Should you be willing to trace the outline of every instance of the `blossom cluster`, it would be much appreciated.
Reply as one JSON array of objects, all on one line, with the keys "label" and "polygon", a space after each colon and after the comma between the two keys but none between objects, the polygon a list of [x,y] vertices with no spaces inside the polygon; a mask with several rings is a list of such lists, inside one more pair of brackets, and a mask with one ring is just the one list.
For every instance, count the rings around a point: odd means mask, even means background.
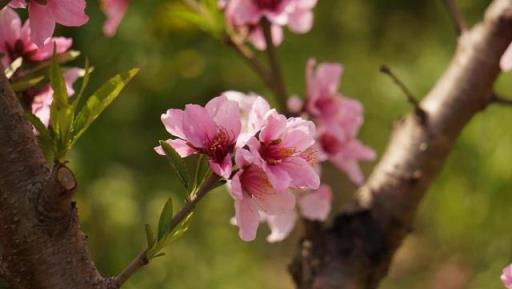
[{"label": "blossom cluster", "polygon": [[[229,181],[230,192],[235,202],[235,218],[241,240],[254,240],[259,223],[266,217],[270,218],[283,214],[291,213],[295,207],[296,199],[292,189],[319,189],[320,179],[313,166],[315,159],[313,148],[315,131],[314,123],[297,117],[287,118],[270,107],[261,96],[249,95],[230,91],[209,101],[204,107],[192,104],[186,105],[183,110],[169,109],[162,117],[162,122],[169,133],[176,137],[167,141],[176,151],[182,157],[200,153],[208,156],[210,169]],[[164,154],[161,147],[155,149],[160,154]]]},{"label": "blossom cluster", "polygon": [[225,11],[225,16],[227,24],[242,35],[258,49],[262,50],[266,49],[266,44],[261,25],[261,20],[265,19],[270,22],[271,27],[273,44],[277,46],[283,42],[283,27],[287,27],[292,31],[296,33],[305,33],[311,30],[314,16],[312,10],[317,5],[317,0],[220,0],[220,5]]}]

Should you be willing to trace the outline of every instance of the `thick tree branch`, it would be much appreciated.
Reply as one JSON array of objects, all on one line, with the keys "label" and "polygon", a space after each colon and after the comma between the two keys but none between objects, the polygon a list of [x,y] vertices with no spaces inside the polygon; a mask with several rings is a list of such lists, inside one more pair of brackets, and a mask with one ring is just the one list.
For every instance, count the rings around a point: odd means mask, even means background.
[{"label": "thick tree branch", "polygon": [[57,165],[50,170],[37,143],[31,126],[23,119],[23,111],[5,76],[0,72],[0,244],[2,256],[3,271],[8,272],[7,280],[11,288],[26,289],[103,289],[102,279],[95,267],[86,248],[84,235],[80,230],[75,207],[71,200],[76,184],[73,174],[65,166]]},{"label": "thick tree branch", "polygon": [[[329,289],[349,289],[376,288],[387,273],[393,255],[410,230],[417,208],[425,193],[441,169],[459,134],[475,114],[479,112],[490,102],[494,83],[499,73],[499,59],[512,40],[512,0],[494,0],[487,10],[483,21],[462,35],[458,43],[457,51],[448,67],[437,83],[420,104],[427,115],[427,122],[421,123],[413,112],[406,116],[395,125],[387,150],[364,186],[360,189],[354,202],[337,216],[332,226],[324,229],[315,237],[307,238],[302,241],[295,259],[290,269],[298,288]],[[305,277],[301,272],[312,272]]]}]

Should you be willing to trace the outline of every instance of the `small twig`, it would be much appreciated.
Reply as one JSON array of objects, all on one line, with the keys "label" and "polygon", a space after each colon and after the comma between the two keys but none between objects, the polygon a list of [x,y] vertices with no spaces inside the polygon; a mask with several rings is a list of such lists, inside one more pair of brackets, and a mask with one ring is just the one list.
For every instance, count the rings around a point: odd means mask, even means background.
[{"label": "small twig", "polygon": [[269,73],[261,63],[255,57],[253,53],[249,48],[239,41],[228,35],[225,40],[228,45],[234,49],[241,58],[245,60],[248,65],[263,81],[268,88],[272,90],[274,89],[274,84],[272,79]]},{"label": "small twig", "polygon": [[490,102],[502,105],[508,106],[512,106],[512,99],[506,98],[496,94],[497,93],[493,93],[491,97]]},{"label": "small twig", "polygon": [[389,76],[393,81],[402,91],[406,97],[408,102],[414,107],[415,112],[420,118],[423,122],[426,118],[426,112],[422,109],[418,100],[414,96],[404,83],[394,74],[388,66],[384,65],[382,65],[380,69],[381,72]]},{"label": "small twig", "polygon": [[460,11],[457,6],[455,2],[455,0],[443,0],[443,2],[448,10],[449,12],[455,28],[457,35],[461,35],[462,34],[467,30],[467,27]]},{"label": "small twig", "polygon": [[281,108],[282,112],[285,112],[287,107],[287,102],[288,96],[280,64],[278,58],[276,48],[273,42],[271,24],[266,18],[262,18],[261,24],[266,44],[266,49],[267,55],[274,81],[274,91],[279,104]]},{"label": "small twig", "polygon": [[[216,175],[211,175],[203,184],[197,192],[191,199],[187,201],[178,213],[175,214],[170,224],[170,228],[174,228],[189,216],[192,211],[194,210],[197,205],[217,183],[220,179],[220,177]],[[107,289],[118,289],[132,276],[143,267],[150,263],[147,254],[149,248],[146,248],[136,256],[120,274],[114,277],[107,279]]]}]

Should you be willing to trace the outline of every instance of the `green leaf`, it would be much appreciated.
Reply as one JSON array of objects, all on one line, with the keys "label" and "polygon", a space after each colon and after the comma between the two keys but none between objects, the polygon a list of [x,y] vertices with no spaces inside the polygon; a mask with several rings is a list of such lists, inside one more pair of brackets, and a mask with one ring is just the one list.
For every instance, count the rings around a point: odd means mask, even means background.
[{"label": "green leaf", "polygon": [[37,85],[42,82],[45,78],[45,76],[38,76],[32,78],[18,81],[11,84],[12,87],[15,92],[21,92],[33,87]]},{"label": "green leaf", "polygon": [[158,240],[162,240],[167,237],[167,236],[170,232],[172,230],[171,225],[172,220],[173,216],[173,205],[172,198],[169,198],[165,204],[160,215],[158,227]]},{"label": "green leaf", "polygon": [[209,167],[207,158],[204,157],[204,155],[199,155],[199,157],[196,162],[196,168],[194,178],[194,186],[193,191],[196,191],[204,181],[208,175],[209,171]]},{"label": "green leaf", "polygon": [[68,95],[64,78],[62,72],[56,59],[56,56],[54,55],[51,62],[50,69],[50,83],[53,90],[53,103],[55,103],[58,108],[65,108],[69,106],[68,99]]},{"label": "green leaf", "polygon": [[149,224],[145,224],[145,229],[147,242],[148,248],[152,248],[154,245],[156,241],[153,231],[150,225]]},{"label": "green leaf", "polygon": [[48,130],[38,117],[29,112],[25,112],[25,117],[34,127],[38,133],[38,140],[43,150],[45,156],[48,161],[52,161],[51,160],[55,153],[55,146],[54,141],[50,134]]},{"label": "green leaf", "polygon": [[89,60],[90,59],[86,58],[85,63],[85,70],[80,90],[78,94],[74,100],[73,101],[73,106],[75,111],[78,106],[81,99],[89,82],[90,78],[90,75],[92,71],[92,66],[91,68]]},{"label": "green leaf", "polygon": [[74,121],[72,129],[72,138],[71,143],[74,144],[93,122],[119,95],[128,82],[138,73],[139,69],[135,68],[123,73],[115,76],[102,85],[96,92],[89,97]]},{"label": "green leaf", "polygon": [[190,179],[188,170],[182,158],[168,143],[164,141],[159,142],[169,161],[171,165],[175,171],[179,179],[187,190],[190,188]]}]

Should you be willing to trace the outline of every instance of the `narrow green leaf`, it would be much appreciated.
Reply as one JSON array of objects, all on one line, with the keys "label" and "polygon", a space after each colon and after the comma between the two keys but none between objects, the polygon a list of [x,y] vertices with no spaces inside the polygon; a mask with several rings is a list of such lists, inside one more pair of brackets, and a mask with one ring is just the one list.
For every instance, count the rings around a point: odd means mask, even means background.
[{"label": "narrow green leaf", "polygon": [[68,100],[68,95],[64,78],[61,70],[54,54],[51,62],[50,69],[50,84],[53,90],[53,101],[57,106],[59,108],[65,108],[69,105]]},{"label": "narrow green leaf", "polygon": [[163,252],[157,254],[153,256],[152,257],[152,258],[156,258],[165,256],[166,254]]},{"label": "narrow green leaf", "polygon": [[37,85],[42,82],[45,78],[45,76],[39,76],[35,77],[18,81],[11,84],[11,86],[15,92],[21,92],[33,87]]},{"label": "narrow green leaf", "polygon": [[190,179],[188,170],[182,158],[168,143],[164,141],[159,142],[169,161],[171,165],[175,171],[179,179],[187,190],[190,188]]},{"label": "narrow green leaf", "polygon": [[77,116],[72,127],[72,138],[71,143],[74,144],[93,122],[119,95],[128,82],[138,73],[139,69],[135,68],[123,73],[115,76],[102,85],[96,92],[89,97]]},{"label": "narrow green leaf", "polygon": [[90,79],[90,75],[92,71],[92,66],[91,68],[89,60],[90,59],[86,58],[85,63],[84,74],[80,90],[78,94],[73,101],[74,112],[76,110],[88,84]]},{"label": "narrow green leaf", "polygon": [[160,215],[158,227],[158,240],[162,240],[167,237],[167,236],[172,229],[171,227],[171,223],[173,216],[173,205],[172,198],[169,198],[165,204]]},{"label": "narrow green leaf", "polygon": [[196,168],[194,178],[194,186],[193,191],[195,191],[198,189],[205,179],[209,172],[209,167],[207,158],[204,157],[204,155],[200,155],[197,160],[196,163]]},{"label": "narrow green leaf", "polygon": [[55,146],[54,141],[50,134],[48,130],[38,117],[29,112],[25,112],[25,117],[34,127],[38,133],[38,140],[40,144],[45,156],[48,161],[51,161],[51,159],[55,153]]},{"label": "narrow green leaf", "polygon": [[150,225],[149,224],[145,224],[145,229],[147,242],[148,248],[152,248],[154,245],[156,241],[153,231]]}]

